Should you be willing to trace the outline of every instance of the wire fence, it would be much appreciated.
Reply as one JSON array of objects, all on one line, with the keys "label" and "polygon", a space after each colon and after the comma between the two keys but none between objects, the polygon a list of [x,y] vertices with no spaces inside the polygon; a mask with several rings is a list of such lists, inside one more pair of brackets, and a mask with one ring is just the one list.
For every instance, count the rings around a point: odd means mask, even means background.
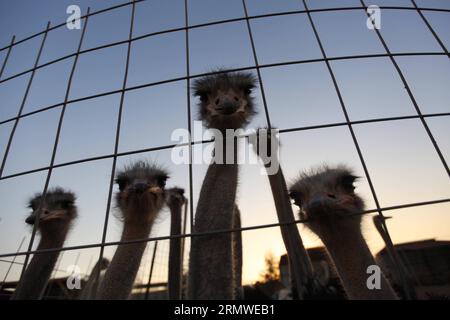
[{"label": "wire fence", "polygon": [[[293,128],[280,128],[280,134],[285,133],[335,127],[347,127],[355,147],[372,195],[376,208],[362,212],[361,214],[376,213],[382,216],[387,211],[433,204],[450,202],[449,198],[384,207],[381,206],[358,139],[354,131],[354,124],[375,123],[411,119],[418,119],[424,128],[443,167],[450,178],[448,164],[426,121],[427,118],[446,117],[450,116],[450,112],[426,114],[421,108],[396,59],[400,57],[411,56],[450,56],[448,50],[423,12],[438,12],[450,14],[450,9],[419,7],[414,0],[411,1],[412,7],[397,6],[379,6],[383,10],[406,10],[416,12],[443,51],[439,52],[408,52],[392,53],[379,30],[374,30],[385,51],[384,53],[330,57],[326,53],[321,36],[317,30],[313,12],[362,11],[367,14],[368,4],[362,0],[359,6],[332,8],[310,9],[306,0],[298,1],[304,5],[304,10],[271,13],[258,15],[249,15],[246,1],[242,0],[243,17],[192,25],[189,22],[188,0],[184,0],[184,12],[185,26],[134,36],[133,31],[137,4],[147,0],[135,0],[94,12],[88,8],[86,14],[81,17],[82,31],[76,52],[45,63],[40,62],[41,56],[48,34],[56,29],[66,27],[66,22],[53,26],[48,22],[45,30],[20,40],[13,36],[9,45],[0,49],[6,52],[5,58],[0,70],[0,85],[26,74],[30,75],[20,107],[16,116],[0,121],[0,125],[10,123],[12,127],[0,167],[0,182],[33,173],[47,171],[43,193],[47,193],[52,175],[54,169],[104,159],[112,159],[112,165],[101,242],[93,244],[66,247],[58,249],[33,250],[36,232],[35,224],[26,250],[0,254],[0,258],[25,256],[25,261],[21,264],[23,273],[29,261],[30,255],[41,252],[66,251],[91,248],[100,248],[99,259],[103,259],[105,247],[126,243],[155,242],[154,253],[158,242],[171,239],[217,234],[236,231],[243,231],[278,227],[286,224],[278,223],[257,225],[229,230],[220,230],[198,234],[186,233],[174,236],[151,237],[124,242],[106,240],[117,161],[120,156],[170,149],[176,146],[188,146],[191,161],[193,145],[210,142],[211,140],[194,141],[190,138],[189,143],[161,145],[149,148],[120,152],[119,145],[124,99],[125,94],[132,91],[178,81],[185,81],[187,87],[186,106],[188,131],[191,132],[191,97],[190,86],[191,80],[215,72],[191,74],[189,32],[193,29],[241,21],[245,23],[248,33],[254,62],[253,66],[230,69],[226,71],[240,71],[249,70],[256,71],[259,82],[266,123],[271,128],[271,122],[261,70],[270,67],[306,64],[317,62],[325,63],[346,121]],[[394,67],[417,113],[413,115],[379,118],[351,121],[331,62],[337,61],[387,57]],[[113,153],[55,164],[55,158],[60,138],[61,129],[67,105],[71,103],[95,99],[114,94],[121,94],[116,126]],[[251,20],[280,16],[286,16],[296,14],[306,14],[321,53],[321,58],[265,64],[259,63],[253,34]],[[181,31],[185,32],[185,76],[132,86],[127,86],[132,43],[138,40]],[[48,166],[20,172],[4,175],[5,166],[19,122],[25,118],[54,108],[61,108],[50,162]],[[74,74],[79,57],[87,53],[124,44],[128,47],[121,89],[76,98],[69,99]],[[72,58],[73,62],[63,101],[52,105],[41,106],[35,110],[24,113],[24,108],[36,71],[42,68]],[[82,49],[85,34],[92,16],[106,13],[131,5],[131,15],[127,40],[102,45],[87,49]],[[13,48],[19,44],[29,41],[42,35],[42,40],[32,68],[5,78],[2,77]],[[189,163],[189,219],[192,231],[194,222],[192,161]],[[155,253],[152,258],[146,257],[146,269],[150,265],[149,274],[144,274],[142,278],[148,277],[147,296],[152,276]],[[294,223],[303,223],[307,220],[298,220]]]}]

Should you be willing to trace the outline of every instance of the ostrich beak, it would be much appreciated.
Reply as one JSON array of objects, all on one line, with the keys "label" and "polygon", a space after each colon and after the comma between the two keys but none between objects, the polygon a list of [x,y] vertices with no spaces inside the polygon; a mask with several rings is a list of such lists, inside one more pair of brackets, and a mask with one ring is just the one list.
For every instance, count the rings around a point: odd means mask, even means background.
[{"label": "ostrich beak", "polygon": [[40,218],[40,221],[46,221],[54,219],[64,219],[66,215],[66,212],[63,210],[53,210],[55,211],[51,211],[46,215]]},{"label": "ostrich beak", "polygon": [[162,194],[163,192],[162,188],[157,186],[149,188],[149,192],[154,194],[157,195]]},{"label": "ostrich beak", "polygon": [[148,187],[148,183],[144,180],[135,180],[133,184],[132,189],[138,193],[143,193]]},{"label": "ostrich beak", "polygon": [[321,211],[331,205],[335,200],[326,194],[324,194],[320,193],[313,196],[308,203],[305,208],[307,212],[316,211]]},{"label": "ostrich beak", "polygon": [[[64,219],[66,215],[64,210],[54,210],[47,213],[48,214],[41,213],[39,216],[39,221],[48,221],[54,219]],[[36,219],[38,215],[39,214],[35,211],[28,216],[25,221],[28,224],[32,225],[36,223]]]},{"label": "ostrich beak", "polygon": [[219,95],[220,102],[215,109],[221,113],[225,115],[230,115],[236,112],[238,108],[238,104],[235,101],[231,95],[221,95],[220,97]]},{"label": "ostrich beak", "polygon": [[25,222],[28,224],[33,225],[35,223],[36,217],[35,213],[34,212],[32,213],[26,218]]}]

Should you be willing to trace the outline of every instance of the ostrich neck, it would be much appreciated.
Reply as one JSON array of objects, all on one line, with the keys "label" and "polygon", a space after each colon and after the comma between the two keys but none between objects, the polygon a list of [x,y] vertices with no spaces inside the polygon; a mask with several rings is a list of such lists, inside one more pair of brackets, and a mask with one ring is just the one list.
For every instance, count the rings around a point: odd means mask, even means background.
[{"label": "ostrich neck", "polygon": [[[193,237],[191,241],[189,287],[189,298],[194,299],[234,299],[233,278],[233,250],[231,233],[224,233],[208,236]],[[238,181],[238,164],[235,162],[231,164],[224,164],[210,163],[200,193],[195,218],[194,233],[208,232],[229,229],[233,227],[233,216],[235,208],[236,188]]]},{"label": "ostrich neck", "polygon": [[[12,297],[13,300],[34,300],[42,298],[57,260],[60,253],[58,250],[53,252],[43,253],[38,253],[34,255],[29,264]],[[36,250],[55,249],[62,248],[68,232],[68,228],[60,228],[57,232],[41,233],[41,239]]]},{"label": "ostrich neck", "polygon": [[[143,253],[148,242],[140,242],[129,244],[119,245],[101,283],[99,290],[99,299],[110,300],[123,300],[127,299],[132,289],[140,264]],[[136,223],[132,223],[125,221],[122,235],[120,241],[143,239],[148,237],[154,221]]]},{"label": "ostrich neck", "polygon": [[[242,239],[242,231],[237,231],[232,233],[232,246],[233,254],[232,258],[233,268],[233,284],[234,288],[235,299],[240,300],[244,299],[244,293],[242,285],[242,272],[243,262]],[[240,229],[241,227],[240,211],[236,205],[233,215],[233,229]]]},{"label": "ostrich neck", "polygon": [[372,273],[367,273],[367,268],[372,265],[377,265],[368,247],[359,227],[342,224],[341,226],[335,224],[332,230],[322,230],[321,238],[330,254],[335,265],[349,299],[360,299],[364,300],[375,299],[396,299],[396,295],[383,273],[380,273],[380,279],[381,289],[368,289],[367,282]]},{"label": "ostrich neck", "polygon": [[[169,300],[181,300],[181,284],[182,262],[182,238],[170,238],[169,261],[169,269],[168,282]],[[171,219],[171,226],[170,235],[179,235],[182,233],[181,226],[182,223],[181,218],[182,213],[181,212],[182,206],[177,204],[177,205],[170,205]]]},{"label": "ostrich neck", "polygon": [[101,260],[98,260],[93,269],[92,269],[88,279],[82,290],[78,299],[81,300],[89,300],[95,298],[94,290],[96,289],[96,284],[98,281],[101,271]]},{"label": "ostrich neck", "polygon": [[279,223],[291,223],[280,227],[282,238],[288,254],[292,280],[295,284],[300,298],[302,298],[309,293],[305,291],[313,278],[313,269],[312,264],[304,246],[296,224],[294,224],[295,218],[290,202],[285,179],[281,167],[279,167],[277,173],[268,176],[273,196]]}]

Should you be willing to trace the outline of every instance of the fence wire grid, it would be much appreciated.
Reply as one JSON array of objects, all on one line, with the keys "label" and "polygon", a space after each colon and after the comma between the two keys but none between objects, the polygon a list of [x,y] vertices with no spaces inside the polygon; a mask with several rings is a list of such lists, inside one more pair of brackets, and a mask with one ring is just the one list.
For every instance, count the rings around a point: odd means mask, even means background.
[{"label": "fence wire grid", "polygon": [[[152,251],[147,246],[147,253],[143,258],[143,270],[140,274],[142,284],[148,281],[146,297],[147,299],[153,270],[157,244],[173,238],[188,238],[196,235],[185,231],[179,235],[152,237],[125,242],[115,241],[107,241],[108,222],[110,218],[114,181],[118,157],[170,149],[177,146],[187,146],[191,160],[193,145],[207,143],[212,140],[193,141],[190,137],[189,142],[184,144],[169,144],[128,151],[119,151],[119,145],[125,93],[169,83],[184,81],[186,86],[186,99],[187,129],[191,133],[191,80],[214,72],[198,73],[192,74],[190,66],[190,30],[235,22],[244,22],[247,29],[254,65],[230,69],[226,71],[242,71],[247,70],[256,72],[259,83],[263,111],[268,127],[273,126],[269,114],[270,107],[267,100],[261,71],[266,68],[316,63],[324,63],[338,98],[346,121],[299,127],[279,128],[281,134],[335,127],[347,127],[361,164],[376,207],[360,214],[377,213],[382,216],[386,211],[450,202],[450,198],[446,198],[384,207],[380,204],[360,143],[354,131],[355,124],[377,123],[411,119],[418,119],[424,128],[445,171],[450,179],[450,171],[445,158],[426,120],[428,118],[450,117],[450,112],[436,113],[424,113],[404,75],[403,71],[397,62],[397,57],[429,56],[450,56],[447,48],[434,29],[424,13],[429,12],[439,12],[450,16],[450,9],[419,7],[414,0],[409,1],[411,6],[380,6],[381,10],[391,10],[416,12],[440,47],[442,52],[392,52],[380,31],[376,29],[374,31],[385,52],[381,53],[338,56],[327,56],[313,13],[346,11],[363,11],[367,16],[368,1],[360,0],[360,5],[356,6],[311,9],[307,5],[313,1],[299,0],[299,7],[302,3],[305,9],[283,12],[274,12],[257,15],[249,15],[247,0],[242,0],[243,17],[214,21],[193,25],[189,23],[189,0],[184,0],[184,26],[135,36],[133,31],[137,4],[149,0],[135,0],[93,12],[89,8],[81,18],[82,29],[76,52],[75,52],[41,64],[41,56],[49,33],[66,26],[64,22],[53,26],[49,20],[44,30],[19,40],[14,35],[9,45],[0,49],[6,55],[0,70],[0,86],[26,74],[30,75],[17,115],[0,121],[0,126],[7,124],[12,126],[0,167],[0,182],[34,173],[47,171],[44,187],[42,191],[46,195],[54,169],[104,159],[112,159],[112,163],[106,208],[101,239],[99,243],[64,247],[59,249],[33,250],[37,228],[33,228],[26,250],[22,250],[22,242],[17,252],[4,253],[0,254],[1,262],[10,263],[8,271],[1,284],[4,284],[12,265],[22,265],[22,275],[29,261],[30,255],[41,252],[66,251],[93,248],[99,248],[99,259],[103,258],[105,248],[126,243],[153,242]],[[391,62],[407,93],[417,114],[410,115],[359,120],[351,120],[337,79],[331,62],[337,61],[366,59],[371,58],[387,58]],[[120,99],[116,127],[113,153],[59,163],[55,163],[59,140],[67,105],[75,102],[88,101],[119,93]],[[321,53],[320,58],[260,64],[251,22],[260,19],[302,14],[306,16]],[[133,86],[128,85],[130,58],[133,43],[139,40],[182,31],[185,35],[185,76],[150,82]],[[61,108],[49,165],[15,173],[5,174],[5,167],[19,122],[28,117],[56,108]],[[126,44],[126,58],[121,89],[70,99],[70,92],[79,57],[85,54],[103,49]],[[52,105],[44,105],[35,110],[25,112],[24,107],[37,70],[73,58],[73,60],[63,101]],[[98,15],[103,15],[128,6],[132,7],[127,39],[82,50],[86,31],[89,27],[89,18]],[[42,36],[39,48],[32,68],[3,78],[13,47]],[[192,161],[188,167],[189,180],[188,201],[189,222],[191,231],[194,222],[193,175]],[[221,230],[199,234],[200,235],[273,228],[283,225],[282,222],[249,226],[230,230]],[[16,257],[25,256],[24,262],[16,262]],[[162,258],[158,257],[157,264],[163,265]],[[294,222],[300,224],[305,220],[298,220]],[[158,279],[165,277],[159,274]],[[4,260],[10,257],[14,260]],[[56,266],[55,272],[60,271]]]}]

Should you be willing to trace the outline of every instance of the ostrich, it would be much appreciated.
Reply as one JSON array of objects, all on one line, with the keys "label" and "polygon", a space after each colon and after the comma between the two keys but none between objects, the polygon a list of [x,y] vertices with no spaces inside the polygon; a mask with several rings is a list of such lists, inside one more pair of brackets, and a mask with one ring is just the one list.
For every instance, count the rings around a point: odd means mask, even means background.
[{"label": "ostrich", "polygon": [[97,261],[97,262],[91,271],[90,275],[79,297],[80,300],[88,300],[95,299],[94,289],[99,286],[96,284],[103,278],[103,274],[101,274],[102,271],[106,269],[109,265],[110,261],[106,258],[103,257],[103,258]]},{"label": "ostrich", "polygon": [[[138,161],[128,166],[117,174],[116,181],[119,187],[119,191],[116,195],[116,204],[120,211],[123,222],[123,229],[120,241],[126,241],[144,239],[148,237],[152,228],[154,221],[164,204],[165,193],[164,188],[168,175],[164,170],[156,165],[143,161]],[[119,245],[99,287],[98,294],[98,299],[127,299],[132,289],[133,285],[147,242],[137,242],[139,243],[123,244]]]},{"label": "ostrich", "polygon": [[[33,211],[25,220],[26,224],[34,225],[36,222],[36,227],[41,237],[37,250],[54,249],[62,248],[73,221],[77,215],[77,209],[75,203],[75,195],[71,192],[58,187],[46,191],[48,192],[44,195],[40,194],[35,195],[29,202],[28,207]],[[53,269],[60,253],[58,250],[46,253],[35,253],[12,297],[13,300],[21,300],[26,299],[30,300],[41,299],[43,295]]]},{"label": "ostrich", "polygon": [[[206,76],[196,80],[193,87],[196,95],[200,98],[199,115],[207,128],[215,129],[215,155],[223,150],[223,159],[229,158],[231,154],[226,154],[229,145],[234,147],[234,160],[237,160],[235,138],[227,137],[227,129],[238,129],[246,126],[255,112],[251,91],[256,85],[256,79],[251,73],[237,72],[229,72]],[[234,299],[239,298],[242,263],[242,247],[240,231],[230,233],[224,233],[207,236],[192,236],[191,243],[188,288],[188,298],[193,299]],[[209,166],[202,185],[196,212],[193,233],[198,233],[238,228],[240,224],[239,212],[235,204],[238,179],[238,166],[237,161],[222,164],[213,161]]]},{"label": "ostrich", "polygon": [[361,213],[364,209],[364,202],[354,191],[354,183],[357,178],[350,169],[344,166],[333,167],[323,166],[322,168],[301,174],[299,178],[290,188],[290,196],[300,208],[300,218],[308,220],[307,225],[324,243],[335,265],[349,299],[397,299],[395,292],[383,274],[380,274],[381,289],[369,289],[367,285],[368,276],[367,268],[372,265],[377,265],[362,234],[361,227]]},{"label": "ostrich", "polygon": [[[279,222],[289,224],[281,226],[281,232],[284,244],[286,248],[289,262],[289,266],[293,291],[296,291],[299,299],[314,298],[320,295],[325,295],[325,292],[319,288],[319,282],[315,281],[315,277],[312,264],[308,255],[305,249],[296,224],[294,224],[295,218],[290,201],[287,187],[283,172],[279,164],[278,153],[273,151],[275,146],[277,151],[279,142],[277,137],[273,135],[274,131],[267,129],[259,129],[253,142],[253,147],[255,152],[261,159],[267,169],[267,173],[273,196]],[[279,168],[273,173],[270,169],[275,163]],[[266,153],[259,149],[266,147]]]},{"label": "ostrich", "polygon": [[[170,238],[169,263],[168,288],[169,300],[180,300],[182,292],[182,266],[183,268],[182,259],[183,254],[182,251],[182,238]],[[166,202],[170,210],[171,216],[171,228],[170,235],[172,236],[181,235],[182,231],[182,209],[183,205],[186,205],[187,200],[184,196],[184,189],[178,188],[172,188],[167,190],[166,191]]]}]

